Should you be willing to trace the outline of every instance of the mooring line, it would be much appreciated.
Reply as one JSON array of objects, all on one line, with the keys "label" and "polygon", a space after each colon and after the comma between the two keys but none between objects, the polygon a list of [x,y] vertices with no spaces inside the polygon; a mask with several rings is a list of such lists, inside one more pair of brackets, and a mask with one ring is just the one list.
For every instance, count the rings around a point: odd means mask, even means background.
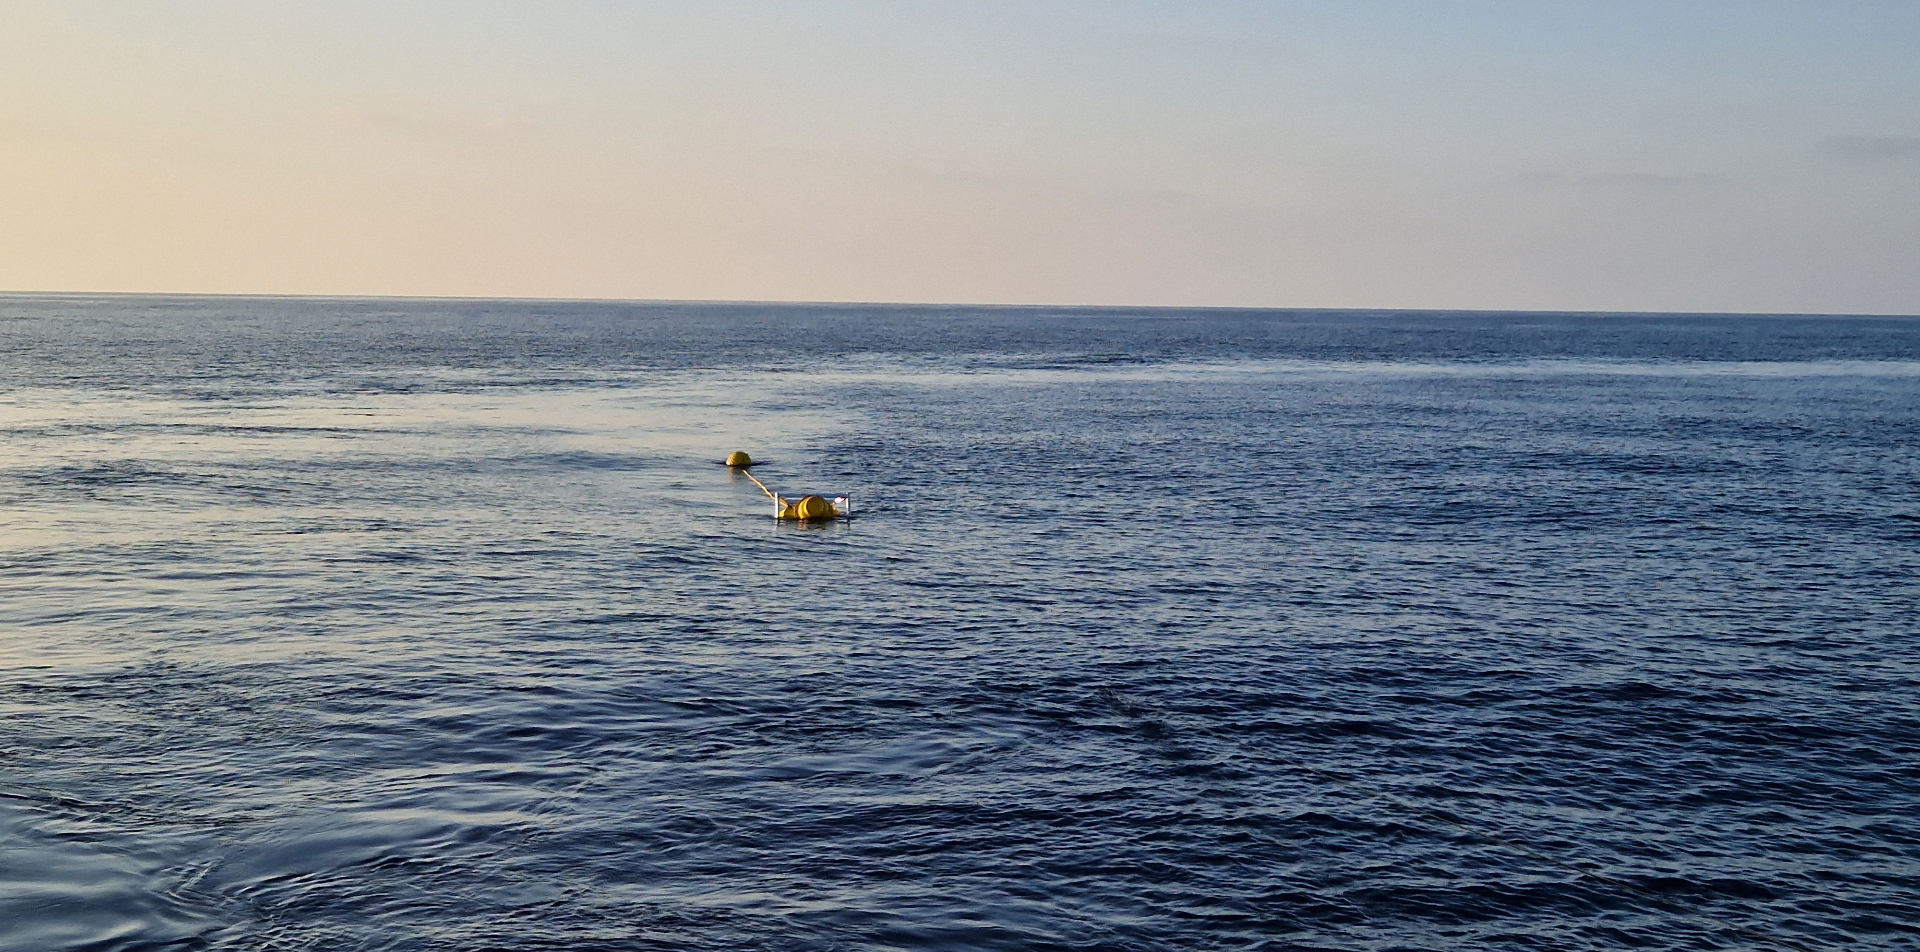
[{"label": "mooring line", "polygon": [[[1703,924],[1732,933],[1746,939],[1802,952],[1816,952],[1815,948],[1793,938],[1767,934],[1750,927],[1703,912],[1680,906],[1667,897],[1632,882],[1586,868],[1502,836],[1483,832],[1460,820],[1383,789],[1363,786],[1355,779],[1287,757],[1274,754],[1267,745],[1256,745],[1273,760],[1331,783],[1390,801],[1415,815],[1450,827],[1462,833],[1589,879],[1638,895],[1666,911],[1689,917]],[[1110,688],[1101,688],[1099,694],[1122,714],[1135,719],[1152,714],[1151,710]],[[1214,737],[1236,746],[1247,746],[1245,741],[1217,729],[1204,726],[1186,726],[1187,730]]]},{"label": "mooring line", "polygon": [[738,468],[738,472],[745,476],[763,491],[768,497],[778,505],[780,501],[779,497],[751,473],[744,468]]}]

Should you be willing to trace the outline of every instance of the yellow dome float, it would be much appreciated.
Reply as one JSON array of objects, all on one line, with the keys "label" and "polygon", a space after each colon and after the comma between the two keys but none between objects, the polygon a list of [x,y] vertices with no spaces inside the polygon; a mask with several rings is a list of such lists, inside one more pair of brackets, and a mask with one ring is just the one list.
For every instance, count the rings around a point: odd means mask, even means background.
[{"label": "yellow dome float", "polygon": [[778,515],[779,518],[806,521],[830,519],[840,515],[836,508],[823,497],[816,495],[807,495],[799,500],[787,503]]},{"label": "yellow dome float", "polygon": [[746,469],[753,463],[746,452],[736,451],[727,457],[727,465],[743,475],[761,489],[774,504],[776,519],[803,522],[820,522],[849,516],[851,512],[850,500],[845,496],[827,497],[811,494],[791,500],[773,491]]}]

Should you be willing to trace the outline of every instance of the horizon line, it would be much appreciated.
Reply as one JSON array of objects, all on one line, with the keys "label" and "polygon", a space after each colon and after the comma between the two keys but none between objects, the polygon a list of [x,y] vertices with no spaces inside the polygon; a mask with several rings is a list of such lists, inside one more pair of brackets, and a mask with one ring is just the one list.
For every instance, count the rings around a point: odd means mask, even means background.
[{"label": "horizon line", "polygon": [[1917,319],[1920,313],[1891,313],[1760,311],[1755,312],[1684,310],[1477,308],[1446,307],[1438,308],[1342,306],[994,303],[915,301],[844,301],[779,299],[552,297],[521,295],[347,294],[276,292],[0,290],[0,297],[118,297],[376,301],[442,301],[665,305],[921,308],[1032,310],[1231,311],[1464,314],[1532,314],[1562,316],[1789,317],[1830,318]]}]

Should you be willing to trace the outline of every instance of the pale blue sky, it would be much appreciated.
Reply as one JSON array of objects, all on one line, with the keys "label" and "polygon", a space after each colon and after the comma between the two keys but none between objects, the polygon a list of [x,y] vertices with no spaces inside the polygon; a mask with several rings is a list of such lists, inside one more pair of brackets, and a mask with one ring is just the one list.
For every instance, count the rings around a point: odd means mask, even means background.
[{"label": "pale blue sky", "polygon": [[0,288],[357,294],[1920,313],[1920,2],[1285,2],[133,3],[13,0],[0,36]]}]

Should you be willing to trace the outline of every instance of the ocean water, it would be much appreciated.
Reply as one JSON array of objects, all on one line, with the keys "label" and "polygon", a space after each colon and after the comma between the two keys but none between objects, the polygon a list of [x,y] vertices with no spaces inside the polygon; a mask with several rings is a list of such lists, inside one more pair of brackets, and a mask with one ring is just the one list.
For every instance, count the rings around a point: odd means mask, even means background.
[{"label": "ocean water", "polygon": [[[1904,949],[1920,939],[1920,319],[629,304],[16,295],[0,297],[0,950],[950,949]],[[716,462],[738,448],[776,490],[850,494],[856,518],[818,528],[777,524],[760,492]]]}]

